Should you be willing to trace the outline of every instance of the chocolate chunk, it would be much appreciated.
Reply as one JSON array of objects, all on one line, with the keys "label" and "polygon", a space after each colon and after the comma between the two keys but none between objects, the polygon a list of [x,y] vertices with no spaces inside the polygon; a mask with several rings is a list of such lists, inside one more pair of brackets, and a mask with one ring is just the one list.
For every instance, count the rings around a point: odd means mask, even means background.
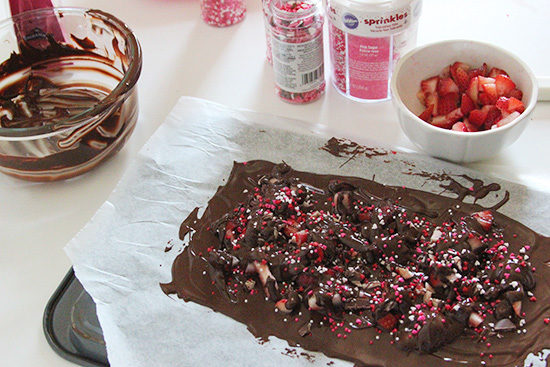
[{"label": "chocolate chunk", "polygon": [[310,334],[311,334],[311,326],[310,322],[308,322],[304,324],[298,329],[298,334],[302,337],[304,337]]}]

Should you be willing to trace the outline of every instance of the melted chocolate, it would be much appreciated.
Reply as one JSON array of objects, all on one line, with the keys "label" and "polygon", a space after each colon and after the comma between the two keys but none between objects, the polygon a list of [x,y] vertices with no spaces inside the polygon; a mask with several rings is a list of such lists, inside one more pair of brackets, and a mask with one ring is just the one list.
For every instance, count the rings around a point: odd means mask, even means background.
[{"label": "melted chocolate", "polygon": [[[451,198],[402,187],[390,187],[365,179],[300,172],[265,161],[252,161],[245,164],[236,163],[226,185],[219,188],[200,219],[196,209],[182,224],[179,235],[182,239],[192,232],[188,245],[175,260],[172,269],[173,282],[160,285],[164,292],[208,307],[245,324],[256,337],[267,338],[272,335],[287,340],[289,344],[354,362],[359,366],[450,366],[479,365],[481,361],[494,366],[522,365],[527,354],[550,347],[550,328],[543,320],[550,315],[550,270],[548,266],[550,239],[497,212],[492,212],[490,230],[482,229],[476,215],[486,212],[485,208]],[[444,226],[465,228],[490,243],[508,244],[504,252],[498,252],[505,260],[494,259],[495,271],[476,269],[488,280],[502,281],[503,287],[495,294],[475,293],[471,307],[488,306],[477,311],[485,316],[483,323],[474,329],[467,326],[472,310],[457,298],[468,289],[455,290],[447,283],[446,300],[439,307],[441,312],[426,321],[417,336],[408,337],[405,326],[413,327],[406,317],[391,334],[384,328],[392,318],[408,311],[393,308],[400,297],[385,293],[385,301],[376,305],[375,312],[358,312],[365,309],[364,300],[351,291],[348,299],[341,299],[345,312],[338,311],[335,302],[331,307],[316,285],[318,280],[327,285],[327,273],[308,274],[307,269],[281,283],[277,273],[275,284],[260,276],[220,271],[214,267],[228,263],[233,270],[253,264],[258,267],[263,264],[275,270],[274,260],[261,254],[255,246],[247,247],[247,234],[234,222],[236,213],[257,204],[252,193],[261,192],[265,198],[277,193],[274,189],[284,180],[303,189],[315,200],[302,203],[304,212],[338,212],[326,217],[329,224],[323,230],[337,228],[346,222],[376,221],[379,226],[389,222],[390,216],[358,216],[351,208],[348,195],[353,195],[355,202],[394,205],[411,219],[413,214],[435,227]],[[369,249],[376,257],[368,261],[367,241],[357,241],[358,236],[351,233],[338,239],[341,256],[350,255],[351,263],[360,265],[370,281],[363,280],[359,274],[345,274],[350,279],[357,275],[357,281],[367,294],[379,279],[391,284],[395,270],[420,259],[409,253],[397,243],[377,242],[376,236],[370,239],[378,247]],[[402,227],[397,234],[414,238],[408,243],[413,250],[421,242],[428,246],[445,246],[446,241],[427,241],[435,232],[419,234]],[[526,266],[513,263],[511,278],[505,280],[499,266],[520,255]],[[433,288],[434,297],[442,298],[441,273],[425,279]],[[472,246],[460,254],[476,252],[477,259],[490,265],[492,261],[487,256],[495,251],[496,246],[482,253]],[[290,285],[306,287],[303,294],[306,298],[293,303]],[[387,264],[386,245],[401,255],[395,264]],[[284,298],[284,307],[293,309],[292,313],[274,312]],[[515,316],[511,305],[521,299],[520,316]],[[313,269],[316,260],[325,261],[318,251],[309,261]],[[401,270],[405,283],[416,278]],[[309,227],[309,242],[319,228]],[[474,270],[472,265],[461,263],[467,269],[464,274]],[[491,326],[498,317],[508,321]],[[392,269],[390,273],[384,270],[385,263]],[[446,310],[444,304],[459,307]],[[290,243],[299,239],[292,233]],[[223,245],[234,244],[225,252]],[[504,332],[511,328],[510,321],[517,330]],[[247,265],[242,263],[246,258],[251,262]],[[213,259],[212,253],[223,256]]]},{"label": "melted chocolate", "polygon": [[[137,115],[137,94],[131,93],[85,120],[79,117],[96,107],[112,90],[123,78],[124,71],[115,67],[115,61],[91,51],[97,46],[87,37],[81,39],[71,34],[76,47],[55,40],[52,35],[36,28],[19,41],[19,53],[14,52],[0,66],[0,127],[9,129],[42,128],[37,134],[55,132],[59,129],[66,129],[64,133],[57,133],[58,141],[51,140],[47,142],[39,140],[4,142],[0,148],[0,164],[3,172],[22,178],[41,181],[68,178],[87,171],[118,151],[132,132]],[[64,72],[68,75],[83,73],[85,81],[64,77]],[[123,54],[116,46],[116,59]],[[123,64],[129,60],[124,56]]]}]

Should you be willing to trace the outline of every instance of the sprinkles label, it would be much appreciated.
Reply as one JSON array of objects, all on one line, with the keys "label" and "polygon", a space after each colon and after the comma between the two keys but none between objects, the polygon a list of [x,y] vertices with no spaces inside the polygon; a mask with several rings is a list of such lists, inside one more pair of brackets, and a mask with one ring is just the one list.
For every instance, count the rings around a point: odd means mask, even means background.
[{"label": "sprinkles label", "polygon": [[275,38],[272,39],[272,47],[276,85],[287,91],[298,93],[309,91],[319,87],[324,81],[323,54],[323,43],[321,34],[314,39],[310,41],[302,43],[290,43],[281,41]]}]

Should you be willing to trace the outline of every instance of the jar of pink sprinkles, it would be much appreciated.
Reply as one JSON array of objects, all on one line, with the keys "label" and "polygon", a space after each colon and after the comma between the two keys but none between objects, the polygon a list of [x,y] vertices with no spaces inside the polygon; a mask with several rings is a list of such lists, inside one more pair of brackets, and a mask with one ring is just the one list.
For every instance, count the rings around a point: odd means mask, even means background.
[{"label": "jar of pink sprinkles", "polygon": [[232,25],[241,21],[244,19],[246,12],[246,5],[245,0],[200,0],[201,12],[201,17],[207,24],[218,27],[224,27]]},{"label": "jar of pink sprinkles", "polygon": [[347,97],[354,100],[364,102],[385,100],[390,98],[390,91],[389,84],[394,66],[400,57],[415,46],[417,37],[418,21],[421,12],[422,0],[326,0],[329,35],[329,42],[331,65],[331,75],[332,83],[338,91]]},{"label": "jar of pink sprinkles", "polygon": [[303,104],[317,100],[324,93],[325,87],[323,52],[323,28],[324,18],[321,5],[319,0],[271,0],[271,18],[269,24],[271,39],[271,47],[276,88],[276,92],[280,98],[287,102],[295,104]]}]

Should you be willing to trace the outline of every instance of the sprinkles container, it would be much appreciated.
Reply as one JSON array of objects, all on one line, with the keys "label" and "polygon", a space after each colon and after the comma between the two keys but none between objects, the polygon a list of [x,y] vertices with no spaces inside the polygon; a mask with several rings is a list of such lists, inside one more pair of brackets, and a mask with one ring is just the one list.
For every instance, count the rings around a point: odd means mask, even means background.
[{"label": "sprinkles container", "polygon": [[390,90],[389,85],[393,68],[400,57],[415,46],[419,19],[421,10],[422,0],[327,0],[327,16],[329,20],[329,39],[331,63],[331,76],[332,82],[337,90],[348,98],[364,102],[385,100],[390,98]]},{"label": "sprinkles container", "polygon": [[207,24],[218,27],[224,27],[232,25],[241,21],[244,19],[246,12],[246,7],[245,0],[200,0],[201,12],[201,17]]},{"label": "sprinkles container", "polygon": [[264,21],[266,37],[266,58],[269,64],[273,65],[272,55],[271,38],[270,22],[272,17],[271,16],[271,4],[272,0],[262,0],[262,8],[264,16]]},{"label": "sprinkles container", "polygon": [[271,45],[276,88],[276,93],[286,102],[297,104],[303,104],[317,100],[323,93],[325,89],[323,54],[323,25],[324,19],[319,0],[271,0],[271,18],[269,23],[271,39]]}]

